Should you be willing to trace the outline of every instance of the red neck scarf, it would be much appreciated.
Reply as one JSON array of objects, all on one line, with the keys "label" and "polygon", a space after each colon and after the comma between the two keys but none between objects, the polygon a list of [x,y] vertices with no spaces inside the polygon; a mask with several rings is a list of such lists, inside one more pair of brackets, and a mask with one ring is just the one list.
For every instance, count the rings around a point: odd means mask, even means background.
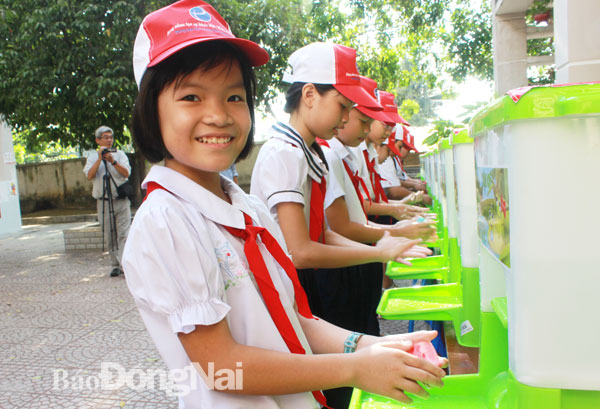
[{"label": "red neck scarf", "polygon": [[[258,236],[266,248],[273,257],[285,271],[293,285],[298,312],[305,318],[314,318],[311,312],[306,295],[298,279],[297,272],[291,260],[285,253],[275,238],[271,235],[267,229],[253,225],[251,217],[244,213],[245,229],[239,229],[228,226],[222,226],[232,235],[244,240],[244,253],[248,262],[250,270],[253,274],[262,297],[271,317],[290,352],[297,354],[307,354],[304,349],[283,306],[278,292],[272,280],[258,246],[257,240]],[[327,408],[325,397],[321,391],[311,391],[317,402]],[[155,182],[148,182],[145,200],[152,191],[165,188]]]},{"label": "red neck scarf", "polygon": [[373,188],[375,196],[374,200],[377,203],[383,202],[388,203],[388,199],[381,184],[382,177],[378,173],[375,168],[375,159],[369,160],[368,150],[363,150],[363,154],[366,162],[369,173],[370,178]]},{"label": "red neck scarf", "polygon": [[325,176],[323,175],[320,183],[312,179],[309,223],[309,233],[311,241],[325,243],[324,232],[324,202],[326,191],[326,183]]},{"label": "red neck scarf", "polygon": [[[363,179],[359,176],[357,171],[353,173],[346,161],[342,160],[346,172],[350,178],[360,202],[363,211],[366,217],[367,216],[366,211],[364,207],[364,199],[360,188],[362,187],[366,193],[368,192],[367,187]],[[369,199],[370,202],[370,196]]]}]

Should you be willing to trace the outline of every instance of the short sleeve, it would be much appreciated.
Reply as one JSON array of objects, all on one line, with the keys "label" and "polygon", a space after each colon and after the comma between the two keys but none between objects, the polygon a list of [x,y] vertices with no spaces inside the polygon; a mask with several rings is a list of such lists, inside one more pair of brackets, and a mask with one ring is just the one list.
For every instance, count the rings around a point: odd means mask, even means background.
[{"label": "short sleeve", "polygon": [[[198,325],[211,325],[221,321],[230,310],[230,306],[224,302],[224,288],[213,247],[207,244],[210,236],[206,225],[192,226],[184,213],[178,210],[177,204],[170,206],[150,207],[145,204],[138,210],[128,237],[123,256],[123,265],[128,286],[136,302],[167,318],[173,332],[189,333]],[[156,192],[152,195],[170,195],[166,192]]]},{"label": "short sleeve", "polygon": [[307,180],[308,166],[301,149],[289,144],[270,146],[268,141],[259,152],[254,168],[251,181],[251,193],[261,199],[272,210],[277,204],[286,202],[305,203],[304,192],[304,186]]},{"label": "short sleeve", "polygon": [[98,158],[98,156],[97,152],[89,152],[91,153],[87,156],[85,166],[84,164],[83,172],[86,176],[87,177],[89,171]]},{"label": "short sleeve", "polygon": [[125,152],[122,151],[118,151],[118,154],[116,159],[118,163],[118,164],[127,169],[128,173],[132,172],[131,171],[131,167],[127,156]]},{"label": "short sleeve", "polygon": [[329,170],[327,177],[326,193],[324,203],[324,208],[327,209],[336,199],[345,195],[345,191],[343,186],[344,182],[344,175],[345,171],[342,164],[337,155],[333,150],[324,147],[323,149]]}]

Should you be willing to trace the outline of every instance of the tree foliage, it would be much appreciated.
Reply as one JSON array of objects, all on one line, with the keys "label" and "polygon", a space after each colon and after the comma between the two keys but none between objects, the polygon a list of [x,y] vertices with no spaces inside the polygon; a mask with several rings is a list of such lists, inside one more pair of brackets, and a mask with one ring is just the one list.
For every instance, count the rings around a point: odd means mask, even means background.
[{"label": "tree foliage", "polygon": [[[131,56],[135,35],[144,15],[171,2],[165,0],[0,0],[0,113],[15,130],[23,135],[28,150],[47,146],[51,143],[89,148],[94,145],[93,130],[102,123],[115,129],[117,145],[129,143],[127,127],[137,89],[133,78]],[[268,108],[273,99],[286,85],[280,82],[290,52],[314,40],[333,41],[357,48],[360,72],[376,79],[381,88],[395,93],[402,114],[415,125],[423,124],[434,115],[435,102],[448,91],[443,74],[448,71],[456,81],[470,74],[486,78],[490,75],[491,54],[488,36],[490,28],[484,11],[467,8],[468,0],[347,0],[343,8],[338,0],[210,0],[212,4],[230,24],[234,34],[258,42],[270,52],[271,62],[258,70],[258,104]]]},{"label": "tree foliage", "polygon": [[[93,130],[102,123],[115,129],[117,145],[129,142],[124,131],[127,127],[137,90],[132,71],[132,47],[141,20],[148,12],[169,4],[169,0],[58,0],[50,1],[28,0],[0,0],[0,109],[0,113],[16,131],[28,130],[26,144],[28,149],[43,147],[46,143],[57,142],[63,145],[78,145],[85,148],[94,147]],[[305,44],[307,31],[302,12],[302,1],[281,2],[274,0],[218,0],[211,2],[230,24],[234,33],[262,44],[272,55],[270,63],[258,70],[258,103],[268,102],[275,94],[290,51]]]}]

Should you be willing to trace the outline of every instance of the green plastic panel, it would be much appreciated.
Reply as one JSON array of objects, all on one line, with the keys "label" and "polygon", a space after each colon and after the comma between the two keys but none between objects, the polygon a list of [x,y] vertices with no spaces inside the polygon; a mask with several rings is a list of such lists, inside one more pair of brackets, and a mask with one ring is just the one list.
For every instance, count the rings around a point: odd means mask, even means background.
[{"label": "green plastic panel", "polygon": [[577,115],[596,114],[600,113],[600,83],[588,84],[553,87],[535,87],[527,92],[515,103],[510,96],[506,95],[491,103],[476,114],[471,120],[469,124],[471,136],[493,128],[507,122],[526,119],[534,119]]},{"label": "green plastic panel", "polygon": [[398,288],[385,291],[381,299],[376,312],[385,319],[392,320],[427,320],[442,321],[449,320],[456,321],[458,317],[459,311],[462,307],[462,287],[458,284],[445,284],[441,285],[436,285]]},{"label": "green plastic panel", "polygon": [[452,147],[448,138],[443,138],[439,143],[439,149],[443,151],[446,150],[451,149],[451,147]]},{"label": "green plastic panel", "polygon": [[491,300],[491,304],[492,308],[497,315],[504,328],[507,329],[508,327],[508,322],[507,301],[507,297],[499,297]]},{"label": "green plastic panel", "polygon": [[457,133],[453,133],[450,138],[450,141],[451,145],[464,144],[470,144],[474,143],[474,141],[472,137],[470,137],[467,129],[462,129]]}]

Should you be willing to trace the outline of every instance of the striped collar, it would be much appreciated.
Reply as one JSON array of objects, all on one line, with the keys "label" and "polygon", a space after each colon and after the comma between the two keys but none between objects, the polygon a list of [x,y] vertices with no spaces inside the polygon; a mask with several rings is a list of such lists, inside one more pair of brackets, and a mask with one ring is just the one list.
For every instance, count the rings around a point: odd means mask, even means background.
[{"label": "striped collar", "polygon": [[308,165],[308,175],[317,182],[320,183],[322,177],[328,173],[326,168],[319,156],[307,146],[305,141],[301,136],[291,125],[280,122],[278,122],[271,127],[274,132],[273,137],[277,138],[293,145],[303,150],[303,152]]}]

